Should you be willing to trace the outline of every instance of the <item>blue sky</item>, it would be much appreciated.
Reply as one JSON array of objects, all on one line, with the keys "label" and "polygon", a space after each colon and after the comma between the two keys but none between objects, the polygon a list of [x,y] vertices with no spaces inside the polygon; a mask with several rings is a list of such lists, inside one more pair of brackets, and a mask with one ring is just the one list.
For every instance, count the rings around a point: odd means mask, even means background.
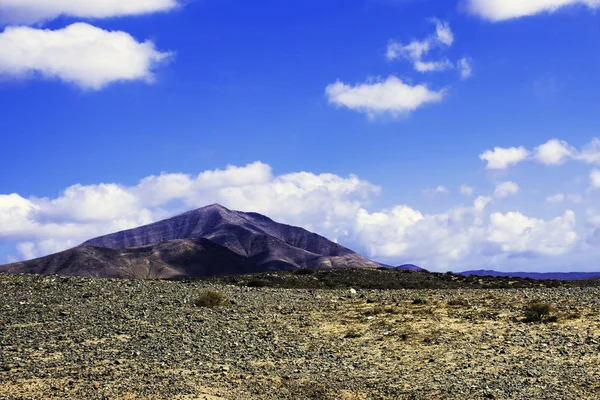
[{"label": "blue sky", "polygon": [[600,75],[600,26],[595,1],[541,0],[515,3],[509,0],[423,1],[363,0],[341,1],[241,1],[109,0],[90,6],[75,0],[49,7],[43,0],[0,0],[0,127],[2,155],[0,165],[0,262],[36,257],[71,247],[93,236],[150,222],[190,208],[218,202],[234,209],[262,212],[280,221],[305,226],[383,262],[393,263],[414,262],[433,270],[488,268],[507,270],[600,270],[597,260],[600,235],[598,114]]}]

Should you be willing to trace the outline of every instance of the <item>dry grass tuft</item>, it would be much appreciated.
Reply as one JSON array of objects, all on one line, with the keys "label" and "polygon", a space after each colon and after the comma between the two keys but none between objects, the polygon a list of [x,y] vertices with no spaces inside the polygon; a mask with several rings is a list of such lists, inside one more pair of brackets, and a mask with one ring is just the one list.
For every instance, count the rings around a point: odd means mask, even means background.
[{"label": "dry grass tuft", "polygon": [[222,293],[218,291],[211,289],[204,289],[198,296],[194,301],[194,305],[198,307],[215,307],[223,305],[227,301],[227,297]]},{"label": "dry grass tuft", "polygon": [[551,303],[543,302],[538,300],[534,300],[528,304],[525,308],[525,322],[555,322],[557,319],[556,315],[552,315],[555,311],[555,307]]},{"label": "dry grass tuft", "polygon": [[446,303],[450,306],[457,307],[464,306],[468,306],[469,304],[468,300],[464,299],[466,298],[457,297],[450,300]]}]

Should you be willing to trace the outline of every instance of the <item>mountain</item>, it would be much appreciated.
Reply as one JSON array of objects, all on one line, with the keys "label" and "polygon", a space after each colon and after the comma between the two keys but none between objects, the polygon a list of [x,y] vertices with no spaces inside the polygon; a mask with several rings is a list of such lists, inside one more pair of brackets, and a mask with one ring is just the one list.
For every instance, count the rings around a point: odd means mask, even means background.
[{"label": "mountain", "polygon": [[237,254],[247,258],[250,262],[263,266],[264,270],[281,269],[337,267],[376,267],[380,265],[342,246],[314,233],[301,228],[278,223],[263,215],[230,210],[218,204],[214,204],[209,206],[184,213],[168,219],[144,226],[99,237],[85,242],[81,246],[92,246],[119,249],[149,245],[177,239],[205,238],[227,248]]},{"label": "mountain", "polygon": [[122,249],[113,249],[89,246],[78,247],[34,260],[0,266],[0,272],[13,273],[56,274],[74,276],[139,279],[157,279],[250,273],[262,271],[258,266],[226,248],[206,239],[179,239],[152,245]]},{"label": "mountain", "polygon": [[459,274],[469,276],[469,275],[486,276],[504,276],[524,278],[530,278],[540,280],[582,280],[600,277],[600,272],[550,272],[546,273],[526,272],[502,272],[490,270],[474,270],[472,271],[468,271],[462,272]]},{"label": "mountain", "polygon": [[277,270],[291,270],[301,268],[348,268],[379,267],[380,265],[330,240],[301,228],[278,223],[260,214],[235,211],[216,204],[187,212],[159,222],[91,239],[76,248],[38,259],[4,266],[0,266],[0,272],[13,272],[114,277],[143,278],[164,278],[182,276],[230,275]]}]

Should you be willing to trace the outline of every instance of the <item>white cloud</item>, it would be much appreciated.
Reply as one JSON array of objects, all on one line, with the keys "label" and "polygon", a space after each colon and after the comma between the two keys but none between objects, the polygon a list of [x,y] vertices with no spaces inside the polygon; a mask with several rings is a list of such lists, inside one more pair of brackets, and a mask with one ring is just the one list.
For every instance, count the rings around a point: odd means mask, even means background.
[{"label": "white cloud", "polygon": [[36,244],[32,242],[22,242],[17,245],[17,252],[18,250],[20,256],[24,259],[32,259],[37,257],[37,253],[35,250]]},{"label": "white cloud", "polygon": [[451,68],[453,68],[453,64],[447,60],[442,60],[444,61],[430,62],[416,61],[414,64],[414,68],[420,72],[429,72],[442,71]]},{"label": "white cloud", "polygon": [[500,21],[529,16],[544,12],[554,12],[564,7],[578,5],[583,5],[592,8],[596,8],[600,7],[600,0],[467,0],[467,7],[470,12],[492,21]]},{"label": "white cloud", "polygon": [[494,195],[497,198],[504,198],[515,194],[519,192],[519,187],[516,183],[509,181],[505,182],[504,182],[497,185],[495,190]]},{"label": "white cloud", "polygon": [[475,188],[467,185],[465,184],[464,184],[460,186],[460,193],[466,196],[471,196],[473,193]]},{"label": "white cloud", "polygon": [[386,57],[390,60],[394,60],[401,57],[404,57],[410,60],[419,60],[426,54],[430,51],[431,47],[430,41],[426,40],[424,41],[414,41],[407,45],[403,45],[402,43],[394,41],[390,41],[387,46]]},{"label": "white cloud", "polygon": [[541,145],[534,148],[532,152],[529,151],[522,146],[518,148],[513,147],[509,148],[503,148],[495,147],[493,151],[489,150],[480,155],[480,159],[487,161],[487,169],[506,169],[508,166],[516,164],[526,159],[546,165],[560,165],[569,160],[579,161],[588,164],[593,164],[600,165],[600,139],[594,137],[589,143],[585,145],[579,150],[569,144],[568,142],[557,139],[552,139]]},{"label": "white cloud", "polygon": [[486,169],[505,169],[512,165],[515,165],[528,157],[529,153],[523,146],[516,148],[517,147],[505,148],[495,147],[494,150],[487,150],[479,156],[481,160],[487,161]]},{"label": "white cloud", "polygon": [[566,253],[577,241],[578,237],[575,231],[575,213],[568,209],[564,214],[549,221],[528,217],[518,212],[509,212],[505,214],[497,213],[491,214],[488,236],[489,241],[498,245],[502,251],[517,255],[521,254],[534,253],[551,256],[556,256]]},{"label": "white cloud", "polygon": [[580,152],[576,153],[573,157],[577,160],[582,161],[588,164],[600,164],[600,139],[594,137],[590,142],[583,147]]},{"label": "white cloud", "polygon": [[0,35],[0,75],[22,78],[38,75],[45,78],[56,79],[72,83],[84,89],[99,90],[113,82],[139,80],[150,83],[154,80],[154,68],[169,57],[170,53],[157,51],[151,41],[139,42],[127,33],[119,31],[106,31],[85,23],[76,23],[59,30],[45,30],[26,27],[7,27]]},{"label": "white cloud", "polygon": [[565,195],[561,193],[560,193],[553,195],[549,196],[546,198],[546,202],[554,204],[561,203],[564,201],[565,197]]},{"label": "white cloud", "polygon": [[[316,225],[328,228],[328,233],[343,232],[347,225],[338,221],[352,219],[365,199],[379,191],[378,187],[353,176],[344,178],[331,174],[293,173],[275,177],[268,165],[258,162],[242,167],[229,166],[225,169],[205,171],[195,176],[183,174],[165,174],[144,178],[137,185],[129,187],[115,184],[75,185],[64,190],[58,198],[34,198],[26,199],[16,194],[0,196],[0,241],[17,240],[24,241],[51,240],[55,243],[79,243],[91,237],[148,223],[165,217],[172,212],[190,209],[216,202],[241,210],[262,212],[276,218],[283,218],[290,223],[307,226]],[[179,205],[167,212],[163,208],[174,202]]]},{"label": "white cloud", "polygon": [[429,188],[422,190],[423,194],[430,196],[432,196],[436,194],[445,194],[449,193],[449,191],[445,186],[439,185],[437,187],[433,189]]},{"label": "white cloud", "polygon": [[593,170],[592,170],[589,176],[590,182],[592,189],[600,189],[600,169],[595,169]]},{"label": "white cloud", "polygon": [[454,36],[448,23],[435,19],[431,19],[436,25],[436,32],[422,40],[415,40],[406,45],[396,41],[390,41],[387,47],[386,56],[388,60],[394,60],[399,58],[403,58],[409,61],[413,64],[414,69],[420,72],[428,72],[441,71],[454,68],[454,64],[447,60],[435,61],[424,61],[423,57],[429,54],[430,51],[435,48],[443,48],[450,47],[454,41]]},{"label": "white cloud", "polygon": [[578,237],[574,228],[575,217],[571,210],[551,220],[533,218],[516,212],[500,213],[492,209],[495,203],[491,196],[480,196],[468,207],[452,207],[443,212],[428,214],[403,204],[372,212],[368,210],[371,199],[380,192],[380,188],[353,175],[342,177],[337,175],[302,172],[274,175],[269,165],[258,162],[246,166],[206,171],[194,176],[185,174],[164,174],[146,177],[133,187],[109,183],[93,185],[74,185],[65,190],[56,198],[24,198],[18,194],[0,195],[0,242],[20,244],[14,249],[19,258],[38,257],[74,246],[92,237],[137,226],[161,219],[179,212],[217,202],[229,208],[262,213],[278,221],[307,228],[383,262],[394,263],[413,262],[432,269],[480,267],[500,264],[510,267],[514,256],[543,257],[567,253],[574,248]]},{"label": "white cloud", "polygon": [[571,157],[575,154],[576,150],[571,147],[567,142],[556,139],[552,139],[547,142],[535,148],[533,157],[537,161],[543,164],[550,165],[560,165],[567,159]]},{"label": "white cloud", "polygon": [[62,15],[80,18],[102,18],[153,13],[171,10],[178,6],[178,0],[108,0],[96,1],[74,0],[0,0],[0,22],[31,24],[53,19]]},{"label": "white cloud", "polygon": [[436,24],[436,39],[441,43],[447,46],[451,46],[454,41],[454,36],[448,22],[441,21],[437,19],[432,19]]},{"label": "white cloud", "polygon": [[438,91],[430,90],[426,85],[418,85],[412,86],[391,75],[387,80],[370,83],[363,83],[352,86],[339,81],[333,84],[328,85],[326,89],[326,95],[330,103],[339,106],[366,113],[370,118],[378,115],[387,113],[396,116],[409,113],[426,104],[438,102],[444,98],[445,92],[444,88]]},{"label": "white cloud", "polygon": [[491,197],[487,196],[478,196],[474,203],[474,208],[476,211],[480,211],[484,210],[493,199]]},{"label": "white cloud", "polygon": [[529,217],[516,212],[503,213],[493,213],[486,220],[484,212],[491,199],[480,196],[474,203],[473,207],[467,208],[458,207],[439,214],[426,215],[406,206],[400,206],[374,213],[369,213],[362,208],[357,219],[357,239],[367,247],[367,254],[383,260],[401,260],[412,261],[442,269],[468,265],[479,266],[502,262],[505,267],[511,257],[525,255],[530,257],[555,256],[567,253],[576,245],[578,237],[574,230],[575,216],[572,211],[567,211],[564,215],[548,221]]},{"label": "white cloud", "polygon": [[465,58],[461,58],[457,63],[457,67],[463,80],[468,78],[472,76],[472,67],[471,62],[469,59]]}]

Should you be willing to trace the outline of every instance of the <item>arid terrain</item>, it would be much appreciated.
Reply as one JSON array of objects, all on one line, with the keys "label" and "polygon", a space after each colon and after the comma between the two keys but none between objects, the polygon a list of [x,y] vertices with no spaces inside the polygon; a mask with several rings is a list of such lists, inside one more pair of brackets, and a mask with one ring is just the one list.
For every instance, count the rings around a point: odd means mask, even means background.
[{"label": "arid terrain", "polygon": [[[351,279],[323,289],[267,287],[268,278],[197,281],[150,281],[0,274],[0,399],[39,399],[62,398],[85,399],[155,399],[159,398],[204,399],[600,399],[600,289],[596,287],[540,287],[536,282],[526,288],[490,289],[463,287],[448,289],[361,289],[351,290]],[[219,293],[226,297],[221,304],[210,308],[201,296],[220,302]],[[396,273],[416,279],[424,273]],[[304,279],[320,279],[307,273]],[[526,311],[537,300],[537,308]]]}]

